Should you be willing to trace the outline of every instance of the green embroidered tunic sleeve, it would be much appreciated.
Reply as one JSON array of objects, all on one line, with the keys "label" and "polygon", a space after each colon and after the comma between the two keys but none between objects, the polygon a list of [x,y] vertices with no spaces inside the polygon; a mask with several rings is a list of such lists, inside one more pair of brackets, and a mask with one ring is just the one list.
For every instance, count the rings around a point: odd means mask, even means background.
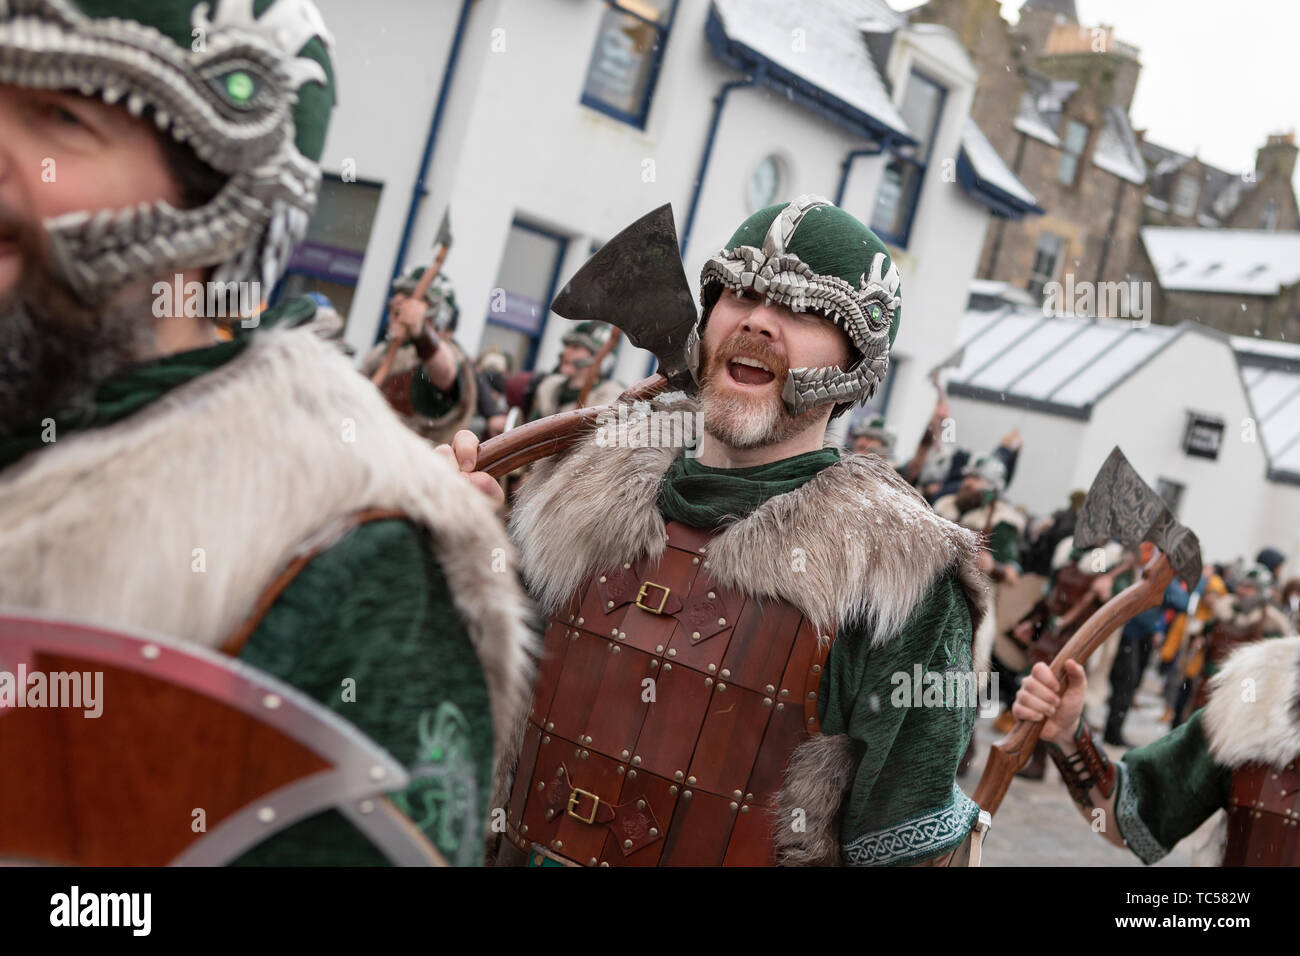
[{"label": "green embroidered tunic sleeve", "polygon": [[[493,739],[488,693],[477,657],[424,531],[404,521],[390,520],[360,526],[310,563],[279,598],[240,656],[251,664],[290,683],[346,719],[404,764],[413,778],[410,788],[391,797],[454,865],[478,865],[481,861],[491,783]],[[337,811],[326,811],[295,824],[243,855],[238,865],[383,865],[387,860]]]},{"label": "green embroidered tunic sleeve", "polygon": [[868,627],[841,631],[833,645],[822,684],[822,730],[826,734],[846,733],[855,741],[861,759],[847,798],[841,829],[842,859],[848,865],[915,864],[947,853],[965,839],[978,815],[978,807],[955,785],[956,770],[973,732],[978,700],[972,667],[970,614],[957,578],[950,572],[936,581],[898,634],[882,647],[873,647]]},{"label": "green embroidered tunic sleeve", "polygon": [[1210,754],[1202,723],[1202,711],[1197,710],[1184,724],[1152,743],[1129,751],[1117,764],[1117,785],[1115,801],[1116,823],[1129,848],[1145,863],[1151,864],[1163,857],[1182,839],[1190,834],[1217,810],[1228,806],[1231,785],[1231,769],[1217,763]]}]

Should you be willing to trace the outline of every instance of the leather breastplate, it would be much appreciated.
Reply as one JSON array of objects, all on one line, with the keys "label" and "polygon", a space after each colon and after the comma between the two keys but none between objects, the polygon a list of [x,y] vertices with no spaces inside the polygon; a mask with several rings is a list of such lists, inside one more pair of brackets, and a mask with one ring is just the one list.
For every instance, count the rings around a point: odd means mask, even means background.
[{"label": "leather breastplate", "polygon": [[823,639],[795,607],[775,598],[762,599],[716,586],[704,564],[710,532],[668,523],[667,547],[660,560],[642,559],[593,575],[548,626],[507,819],[507,836],[519,849],[541,848],[546,854],[577,865],[772,865],[773,800],[781,788],[788,759],[797,745],[820,730],[817,714],[819,686],[834,633]]},{"label": "leather breastplate", "polygon": [[1228,829],[1223,866],[1300,866],[1300,757],[1283,767],[1249,763],[1233,771],[1228,814]]},{"label": "leather breastplate", "polygon": [[1064,566],[1059,569],[1047,600],[1050,614],[1054,616],[1062,616],[1069,612],[1087,593],[1096,576],[1079,571],[1076,565],[1072,563]]}]

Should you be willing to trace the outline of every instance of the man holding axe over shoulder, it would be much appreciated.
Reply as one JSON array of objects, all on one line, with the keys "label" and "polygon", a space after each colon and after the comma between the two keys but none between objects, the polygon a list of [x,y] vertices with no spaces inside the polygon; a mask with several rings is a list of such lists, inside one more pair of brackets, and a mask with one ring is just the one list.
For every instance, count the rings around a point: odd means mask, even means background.
[{"label": "man holding axe over shoulder", "polygon": [[435,443],[447,442],[459,429],[466,427],[478,404],[477,380],[472,364],[447,333],[457,308],[449,283],[441,270],[452,240],[448,214],[444,215],[437,235],[435,260],[429,268],[420,267],[394,282],[389,304],[388,340],[375,346],[362,362],[359,370],[377,385],[404,423],[418,434]]},{"label": "man holding axe over shoulder", "polygon": [[[938,517],[885,460],[825,447],[827,422],[875,392],[901,317],[900,278],[882,241],[853,217],[818,197],[803,197],[751,215],[702,269],[700,316],[691,301],[668,207],[649,214],[604,246],[557,298],[554,311],[575,321],[604,316],[659,359],[660,377],[625,393],[623,402],[667,388],[656,402],[574,411],[529,424],[481,446],[463,431],[445,452],[479,479],[552,453],[534,472],[514,506],[510,523],[531,593],[549,620],[529,717],[522,729],[500,861],[534,866],[907,865],[963,860],[979,810],[955,784],[955,770],[974,728],[974,663],[984,655],[971,638],[984,616],[988,582],[976,567],[978,536]],[[954,705],[920,690],[922,673],[970,677],[972,701]],[[561,421],[585,423],[566,438],[558,432]]]}]

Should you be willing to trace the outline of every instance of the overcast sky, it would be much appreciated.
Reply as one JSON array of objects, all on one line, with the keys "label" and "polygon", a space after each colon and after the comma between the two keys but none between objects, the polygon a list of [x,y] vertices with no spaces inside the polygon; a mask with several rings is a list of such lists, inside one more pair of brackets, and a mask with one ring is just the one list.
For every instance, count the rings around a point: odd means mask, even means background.
[{"label": "overcast sky", "polygon": [[[1300,4],[1292,0],[1237,0],[1227,3],[1204,0],[1074,0],[1083,26],[1114,25],[1116,38],[1139,47],[1142,68],[1130,114],[1136,129],[1146,129],[1150,141],[1186,153],[1196,153],[1205,161],[1234,173],[1253,168],[1256,150],[1270,133],[1300,128]],[[1014,23],[1024,0],[1002,0],[1003,17]],[[896,9],[918,7],[919,0],[889,0]],[[1300,190],[1300,168],[1294,181]]]}]

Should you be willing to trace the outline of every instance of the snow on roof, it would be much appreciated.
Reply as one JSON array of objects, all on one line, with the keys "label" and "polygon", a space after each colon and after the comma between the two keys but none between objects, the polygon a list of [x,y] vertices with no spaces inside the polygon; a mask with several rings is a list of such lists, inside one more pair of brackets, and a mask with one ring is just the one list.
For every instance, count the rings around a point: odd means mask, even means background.
[{"label": "snow on roof", "polygon": [[[837,0],[833,4],[814,0],[714,0],[713,6],[729,40],[742,45],[849,106],[910,137],[911,131],[893,104],[856,24],[865,19],[888,20],[887,9],[872,0]],[[805,42],[800,53],[791,39],[801,35]]]},{"label": "snow on roof", "polygon": [[1017,399],[1054,406],[1064,412],[1085,413],[1119,381],[1166,346],[1179,331],[1169,326],[1138,326],[1127,320],[1045,316],[1041,307],[1009,307],[997,313],[969,309],[963,316],[957,339],[963,354],[961,366],[953,372],[949,385],[991,391],[1008,400]]},{"label": "snow on roof", "polygon": [[1126,113],[1118,107],[1112,105],[1105,108],[1105,118],[1094,147],[1092,160],[1094,165],[1127,181],[1140,185],[1146,181],[1146,168]]},{"label": "snow on roof", "polygon": [[1271,296],[1300,280],[1300,232],[1160,227],[1143,227],[1141,237],[1164,290],[1215,292]]},{"label": "snow on roof", "polygon": [[961,144],[979,178],[1027,204],[1037,206],[1036,199],[1020,181],[1001,158],[975,123],[968,119],[963,130]]},{"label": "snow on roof", "polygon": [[[1065,415],[1086,415],[1103,396],[1187,331],[1221,337],[1189,322],[1176,327],[1158,325],[1140,326],[1124,320],[1044,316],[1042,308],[1009,306],[997,312],[968,309],[963,316],[956,336],[963,360],[947,382],[954,394],[989,400],[1027,403],[1032,407]],[[1235,356],[1271,469],[1300,476],[1300,344],[1236,336],[1225,339]]]}]

